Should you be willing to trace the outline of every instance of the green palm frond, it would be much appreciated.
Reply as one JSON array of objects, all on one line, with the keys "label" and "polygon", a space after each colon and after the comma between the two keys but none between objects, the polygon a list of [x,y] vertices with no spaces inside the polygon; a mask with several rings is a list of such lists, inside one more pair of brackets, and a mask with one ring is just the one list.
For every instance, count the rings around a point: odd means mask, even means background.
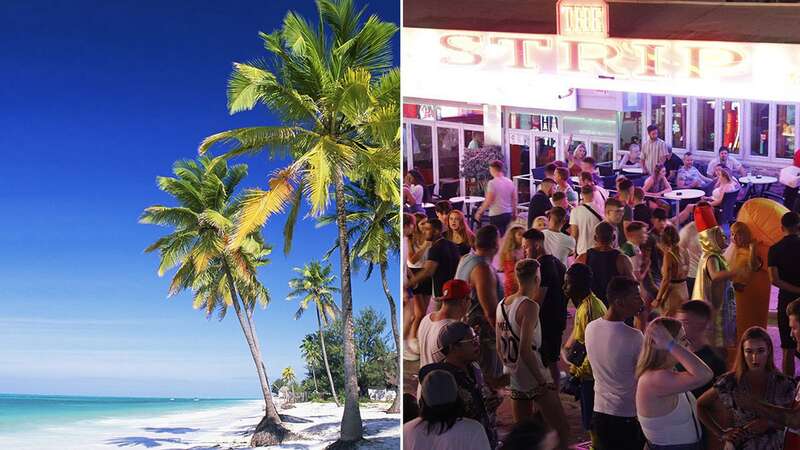
[{"label": "green palm frond", "polygon": [[209,136],[202,141],[198,149],[199,154],[205,154],[213,146],[219,144],[235,144],[225,154],[226,159],[241,155],[258,153],[266,148],[273,150],[287,149],[290,145],[294,143],[299,133],[303,131],[294,127],[276,126],[261,126],[257,127],[242,128],[225,131]]},{"label": "green palm frond", "polygon": [[[264,307],[270,302],[269,292],[256,277],[258,268],[268,264],[271,248],[265,244],[257,228],[243,237],[241,245],[229,252],[225,245],[233,240],[234,220],[240,206],[231,195],[247,172],[246,165],[228,166],[226,158],[202,156],[193,161],[178,161],[172,169],[177,178],[159,177],[159,184],[165,192],[172,194],[179,206],[153,206],[146,208],[139,220],[143,223],[164,225],[173,227],[172,233],[160,238],[146,248],[145,252],[159,251],[159,276],[178,266],[170,282],[167,295],[172,296],[183,290],[191,289],[194,293],[192,307],[203,310],[209,318],[215,313],[222,320],[237,293],[249,312],[257,305]],[[226,273],[231,275],[236,293],[232,291]]]},{"label": "green palm frond", "polygon": [[246,191],[241,200],[241,208],[236,220],[234,239],[230,246],[234,248],[240,245],[243,240],[265,222],[269,216],[283,212],[293,193],[296,167],[291,166],[275,173],[269,182],[269,190],[265,191],[257,189],[251,189]]},{"label": "green palm frond", "polygon": [[[373,16],[366,18],[364,9],[356,10],[352,0],[318,0],[319,20],[313,25],[296,13],[287,13],[279,29],[271,33],[260,33],[264,48],[271,57],[234,64],[228,83],[228,107],[231,114],[262,105],[280,117],[285,126],[244,128],[226,131],[207,137],[198,149],[202,155],[213,147],[221,146],[224,159],[267,150],[274,158],[280,151],[294,159],[283,176],[272,176],[267,188],[246,191],[241,197],[239,212],[235,221],[235,239],[226,246],[233,250],[246,235],[263,225],[268,218],[291,206],[284,229],[284,253],[290,252],[302,199],[310,205],[310,216],[317,217],[324,215],[330,206],[334,184],[355,182],[373,188],[382,200],[399,204],[400,90],[400,71],[392,68],[391,41],[398,27]],[[232,189],[225,189],[228,196],[232,195]]]},{"label": "green palm frond", "polygon": [[294,230],[302,203],[303,196],[305,191],[305,183],[301,180],[290,201],[291,206],[285,223],[283,232],[284,242],[284,246],[283,250],[285,255],[289,254],[291,250],[293,240]]},{"label": "green palm frond", "polygon": [[188,208],[178,207],[157,206],[147,207],[139,219],[139,223],[146,224],[151,224],[165,226],[170,226],[186,228],[196,225],[199,219],[198,214]]},{"label": "green palm frond", "polygon": [[194,184],[189,180],[166,177],[157,177],[157,181],[159,188],[175,197],[183,207],[199,212],[203,209],[203,201],[199,186]]},{"label": "green palm frond", "polygon": [[295,315],[295,320],[299,319],[312,304],[316,307],[323,325],[327,326],[329,322],[337,317],[340,310],[332,294],[339,292],[338,288],[334,286],[336,278],[332,273],[331,264],[312,261],[301,268],[297,267],[292,269],[299,275],[289,280],[289,287],[290,291],[286,298],[290,301],[299,299],[299,307]]}]

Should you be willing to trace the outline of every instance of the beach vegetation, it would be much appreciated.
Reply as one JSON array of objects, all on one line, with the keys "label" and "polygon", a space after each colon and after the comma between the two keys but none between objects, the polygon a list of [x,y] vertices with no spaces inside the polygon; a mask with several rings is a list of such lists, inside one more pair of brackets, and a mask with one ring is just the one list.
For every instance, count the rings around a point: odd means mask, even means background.
[{"label": "beach vegetation", "polygon": [[241,206],[234,194],[238,185],[247,174],[247,166],[241,164],[230,167],[225,159],[203,156],[195,160],[184,160],[176,162],[173,167],[173,176],[157,177],[158,188],[174,197],[176,206],[156,205],[146,208],[140,217],[140,223],[158,225],[170,228],[171,232],[147,247],[144,252],[158,252],[160,260],[158,271],[159,277],[177,267],[168,289],[170,297],[184,290],[194,291],[193,306],[210,315],[216,311],[221,319],[230,305],[234,308],[255,365],[265,403],[265,416],[262,420],[266,425],[263,440],[275,444],[279,443],[289,434],[280,419],[271,396],[264,363],[253,320],[256,305],[266,306],[270,299],[268,291],[257,279],[257,268],[268,263],[269,248],[263,241],[259,229],[254,229],[238,247],[231,247],[227,244],[233,239],[233,219]]},{"label": "beach vegetation", "polygon": [[313,261],[300,268],[293,268],[299,275],[295,278],[289,280],[290,291],[287,297],[288,300],[299,300],[299,307],[294,317],[297,321],[306,311],[310,305],[314,306],[317,323],[322,359],[325,365],[332,397],[338,407],[340,406],[330,369],[323,331],[323,327],[327,327],[331,322],[340,316],[340,310],[333,297],[334,293],[340,290],[333,285],[335,280],[330,264]]},{"label": "beach vegetation", "polygon": [[250,233],[259,228],[273,215],[288,211],[284,232],[284,253],[290,252],[294,227],[304,199],[310,206],[310,216],[319,217],[330,207],[332,189],[339,237],[341,300],[346,402],[341,426],[340,443],[351,443],[363,438],[363,426],[358,405],[358,386],[353,322],[349,243],[347,237],[345,187],[349,182],[370,179],[376,196],[395,205],[400,203],[399,180],[400,174],[399,71],[392,67],[391,41],[398,27],[375,16],[364,18],[364,9],[357,9],[352,0],[317,0],[318,20],[315,25],[295,12],[289,12],[277,31],[259,34],[270,58],[235,63],[228,85],[228,110],[232,114],[262,105],[282,119],[281,126],[259,126],[227,130],[207,137],[198,148],[202,155],[214,146],[226,146],[226,158],[268,150],[270,157],[288,159],[288,165],[272,173],[265,189],[251,189],[244,193],[241,209],[234,222],[234,238],[225,245],[233,249],[243,244]]},{"label": "beach vegetation", "polygon": [[[400,215],[398,206],[377,197],[367,181],[364,187],[359,182],[346,186],[346,209],[348,229],[347,235],[352,245],[353,270],[360,271],[364,269],[364,279],[368,280],[374,272],[374,267],[378,267],[382,285],[390,309],[390,320],[395,349],[399,349],[400,341],[397,316],[397,309],[387,276],[389,260],[399,255],[400,233]],[[395,400],[387,413],[400,413],[400,396],[399,381],[394,381],[397,392]],[[318,220],[318,227],[335,223],[335,216],[327,215]],[[401,372],[401,362],[397,351],[395,374]],[[329,253],[339,245],[337,241]]]}]

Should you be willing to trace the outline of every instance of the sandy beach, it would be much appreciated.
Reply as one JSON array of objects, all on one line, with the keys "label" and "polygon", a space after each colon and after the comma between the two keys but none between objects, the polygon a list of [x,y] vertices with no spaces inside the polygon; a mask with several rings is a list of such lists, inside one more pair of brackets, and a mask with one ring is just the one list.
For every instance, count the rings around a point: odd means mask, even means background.
[{"label": "sandy beach", "polygon": [[[154,449],[165,450],[190,449],[194,450],[211,449],[249,449],[249,439],[252,431],[262,416],[263,401],[247,400],[236,405],[186,413],[172,413],[154,417],[105,418],[61,425],[48,426],[32,431],[0,435],[0,448],[12,448],[20,450],[73,449]],[[274,449],[313,450],[321,449],[338,438],[340,421],[343,409],[327,403],[299,403],[288,409],[279,408],[287,427],[299,437],[280,446],[260,447]],[[389,404],[375,404],[362,405],[361,410],[367,441],[362,448],[373,450],[396,449],[400,447],[400,415],[383,413]]]}]

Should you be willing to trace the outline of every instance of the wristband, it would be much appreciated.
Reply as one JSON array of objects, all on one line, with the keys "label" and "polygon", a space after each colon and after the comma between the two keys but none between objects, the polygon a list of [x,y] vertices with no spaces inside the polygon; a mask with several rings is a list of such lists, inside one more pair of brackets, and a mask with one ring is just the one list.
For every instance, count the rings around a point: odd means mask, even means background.
[{"label": "wristband", "polygon": [[674,348],[676,344],[675,340],[671,340],[669,344],[667,346],[666,350],[669,352],[671,352],[673,348]]}]

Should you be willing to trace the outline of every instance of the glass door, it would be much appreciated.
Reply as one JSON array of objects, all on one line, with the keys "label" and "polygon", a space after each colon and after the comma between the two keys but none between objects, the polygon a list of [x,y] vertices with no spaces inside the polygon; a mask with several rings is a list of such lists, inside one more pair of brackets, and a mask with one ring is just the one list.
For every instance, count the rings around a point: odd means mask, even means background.
[{"label": "glass door", "polygon": [[591,142],[590,146],[591,150],[591,154],[598,164],[612,162],[614,159],[615,143],[612,139],[607,140],[600,138],[594,138]]},{"label": "glass door", "polygon": [[460,178],[460,150],[461,146],[459,128],[457,127],[452,127],[437,126],[436,130],[437,140],[438,167],[439,179],[439,193],[445,198],[449,198],[461,195]]},{"label": "glass door", "polygon": [[557,148],[558,140],[557,135],[533,132],[532,135],[535,149],[533,157],[533,161],[534,167],[543,167],[550,163],[556,162],[557,154]]},{"label": "glass door", "polygon": [[418,170],[424,178],[426,186],[433,185],[435,186],[438,180],[438,171],[433,163],[434,159],[433,138],[433,127],[428,125],[418,124],[411,124],[411,134],[410,138],[411,142],[411,159],[409,162],[410,166]]},{"label": "glass door", "polygon": [[[530,132],[524,131],[509,131],[507,136],[509,145],[509,149],[510,167],[509,176],[512,180],[518,176],[531,174],[531,157],[530,146],[532,137]],[[529,200],[531,195],[532,183],[517,183],[518,194],[522,201]]]}]

